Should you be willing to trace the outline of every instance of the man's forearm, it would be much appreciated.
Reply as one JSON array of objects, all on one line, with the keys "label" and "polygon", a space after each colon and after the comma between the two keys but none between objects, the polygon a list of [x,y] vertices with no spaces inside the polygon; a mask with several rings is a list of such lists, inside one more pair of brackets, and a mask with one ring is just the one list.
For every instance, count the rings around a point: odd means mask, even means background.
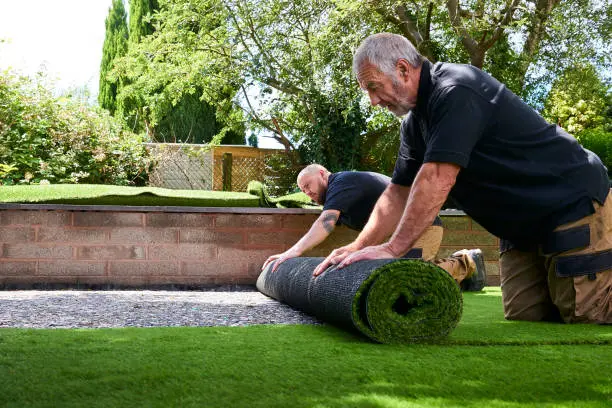
[{"label": "man's forearm", "polygon": [[398,226],[388,244],[391,252],[400,257],[410,250],[418,239],[433,222],[447,198],[454,184],[460,168],[454,164],[442,163],[425,163],[417,175],[411,189],[408,201]]},{"label": "man's forearm", "polygon": [[299,255],[315,247],[325,240],[331,233],[334,230],[339,217],[339,212],[334,210],[325,210],[313,224],[307,233],[295,244],[289,249]]},{"label": "man's forearm", "polygon": [[410,187],[402,186],[395,184],[390,184],[385,190],[378,200],[373,211],[368,220],[367,224],[357,238],[354,243],[359,249],[368,246],[379,244],[385,241],[393,232],[397,226],[400,220],[410,192]]}]

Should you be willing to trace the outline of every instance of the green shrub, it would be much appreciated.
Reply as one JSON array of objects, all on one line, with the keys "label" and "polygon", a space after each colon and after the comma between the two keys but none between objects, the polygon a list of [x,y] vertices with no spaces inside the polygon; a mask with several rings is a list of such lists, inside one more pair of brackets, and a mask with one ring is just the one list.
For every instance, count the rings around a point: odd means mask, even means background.
[{"label": "green shrub", "polygon": [[296,179],[300,171],[304,166],[297,164],[295,158],[291,157],[287,154],[278,153],[269,155],[264,158],[265,167],[263,185],[267,194],[271,196],[276,197],[299,191]]},{"label": "green shrub", "polygon": [[85,105],[70,98],[53,96],[43,83],[44,78],[32,79],[18,76],[8,71],[0,72],[0,183],[4,185],[46,183],[76,183],[134,185],[143,185],[147,182],[150,163],[141,137],[125,130],[122,125],[103,110]]},{"label": "green shrub", "polygon": [[608,174],[612,175],[612,132],[606,131],[602,126],[597,128],[587,129],[579,133],[576,137],[583,147],[584,147],[598,155],[608,169]]}]

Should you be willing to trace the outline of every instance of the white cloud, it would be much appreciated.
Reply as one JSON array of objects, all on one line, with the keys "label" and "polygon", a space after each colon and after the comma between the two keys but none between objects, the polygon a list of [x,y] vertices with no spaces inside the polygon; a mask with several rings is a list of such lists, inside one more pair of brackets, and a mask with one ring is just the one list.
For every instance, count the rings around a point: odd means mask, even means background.
[{"label": "white cloud", "polygon": [[0,38],[7,39],[8,43],[0,44],[0,69],[11,67],[27,75],[32,75],[44,67],[50,78],[57,78],[56,88],[61,89],[86,85],[92,93],[97,93],[99,69],[105,32],[104,22],[113,0],[0,0]]}]

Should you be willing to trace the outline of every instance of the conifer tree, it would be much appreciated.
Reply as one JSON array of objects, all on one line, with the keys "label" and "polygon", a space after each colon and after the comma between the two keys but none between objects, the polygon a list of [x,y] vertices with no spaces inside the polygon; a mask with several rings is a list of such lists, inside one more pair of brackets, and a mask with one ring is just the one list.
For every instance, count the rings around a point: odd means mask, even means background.
[{"label": "conifer tree", "polygon": [[153,25],[148,20],[146,16],[153,15],[155,11],[159,9],[159,5],[157,0],[129,0],[130,5],[129,26],[129,39],[130,43],[139,43],[142,38],[153,33],[154,29]]},{"label": "conifer tree", "polygon": [[98,101],[101,107],[109,110],[111,114],[114,114],[116,107],[116,99],[118,88],[117,83],[108,79],[107,74],[112,70],[115,59],[126,54],[128,41],[128,32],[126,11],[122,0],[113,0],[109,13],[105,21],[106,33],[103,47],[102,60],[100,70],[99,88]]}]

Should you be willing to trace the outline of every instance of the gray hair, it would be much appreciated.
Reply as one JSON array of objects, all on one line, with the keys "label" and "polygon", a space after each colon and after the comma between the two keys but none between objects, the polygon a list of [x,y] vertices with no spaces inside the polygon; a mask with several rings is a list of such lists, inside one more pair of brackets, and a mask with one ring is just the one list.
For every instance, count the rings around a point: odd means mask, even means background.
[{"label": "gray hair", "polygon": [[419,67],[422,63],[424,59],[408,39],[400,35],[389,33],[379,33],[367,37],[361,44],[356,51],[353,58],[353,73],[357,75],[362,65],[367,61],[377,67],[380,71],[389,76],[395,73],[397,63],[400,59],[404,59],[414,67]]}]

